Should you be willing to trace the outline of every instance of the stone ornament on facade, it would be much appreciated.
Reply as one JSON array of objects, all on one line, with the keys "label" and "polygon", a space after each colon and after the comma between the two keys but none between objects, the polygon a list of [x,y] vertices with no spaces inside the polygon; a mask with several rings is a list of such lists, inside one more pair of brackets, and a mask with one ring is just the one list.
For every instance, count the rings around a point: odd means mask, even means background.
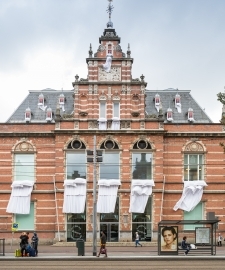
[{"label": "stone ornament on facade", "polygon": [[96,120],[92,121],[89,121],[88,124],[88,129],[98,129],[98,121]]},{"label": "stone ornament on facade", "polygon": [[146,122],[142,121],[140,123],[140,129],[145,129],[145,123]]},{"label": "stone ornament on facade", "polygon": [[35,151],[32,144],[26,141],[22,141],[24,142],[19,143],[15,146],[14,151],[25,152],[33,152]]},{"label": "stone ornament on facade", "polygon": [[194,142],[189,143],[187,146],[186,144],[185,151],[190,152],[203,152],[205,151],[203,147],[200,143]]},{"label": "stone ornament on facade", "polygon": [[80,122],[76,121],[74,123],[74,129],[79,129],[79,123]]},{"label": "stone ornament on facade", "polygon": [[121,81],[121,68],[119,67],[111,67],[111,71],[110,72],[106,72],[103,68],[99,68],[99,81]]}]

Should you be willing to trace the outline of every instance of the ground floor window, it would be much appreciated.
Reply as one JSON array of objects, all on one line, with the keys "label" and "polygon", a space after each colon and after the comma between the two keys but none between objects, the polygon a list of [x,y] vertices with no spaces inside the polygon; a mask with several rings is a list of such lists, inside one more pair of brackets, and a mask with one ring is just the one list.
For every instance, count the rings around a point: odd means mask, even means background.
[{"label": "ground floor window", "polygon": [[67,214],[67,241],[70,242],[76,241],[78,239],[84,239],[82,240],[86,241],[86,211],[85,213],[79,214]]},{"label": "ground floor window", "polygon": [[18,230],[26,231],[30,231],[35,229],[34,226],[34,202],[31,202],[30,207],[30,213],[28,214],[15,214],[15,223],[19,224],[18,225]]},{"label": "ground floor window", "polygon": [[145,241],[151,241],[152,227],[152,213],[151,215],[152,209],[152,202],[151,197],[149,197],[144,213],[132,213],[132,239],[135,240],[135,234],[137,231],[140,237],[140,240]]},{"label": "ground floor window", "polygon": [[105,232],[107,238],[107,242],[119,242],[119,197],[117,197],[114,213],[109,213],[105,214],[105,213],[100,214],[100,231],[104,231],[104,234]]}]

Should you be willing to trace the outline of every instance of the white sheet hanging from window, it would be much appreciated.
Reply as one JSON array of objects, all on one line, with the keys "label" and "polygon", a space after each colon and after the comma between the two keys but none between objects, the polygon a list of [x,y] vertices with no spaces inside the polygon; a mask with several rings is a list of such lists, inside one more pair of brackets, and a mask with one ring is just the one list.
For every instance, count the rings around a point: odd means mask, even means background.
[{"label": "white sheet hanging from window", "polygon": [[193,181],[184,181],[184,187],[183,192],[181,198],[176,204],[173,209],[173,210],[177,211],[175,210],[181,209],[189,212],[193,210],[201,200],[203,193],[203,187],[208,185],[202,180],[197,180]]},{"label": "white sheet hanging from window", "polygon": [[98,191],[97,211],[99,213],[114,213],[117,196],[118,186],[122,184],[121,183],[120,180],[114,179],[103,179],[98,181],[99,188]]},{"label": "white sheet hanging from window", "polygon": [[84,213],[85,208],[86,196],[86,179],[81,178],[77,178],[73,180],[65,180],[64,183],[64,198],[63,209],[63,213]]},{"label": "white sheet hanging from window", "polygon": [[152,187],[155,186],[154,181],[149,179],[144,180],[140,179],[135,179],[137,180],[132,180],[131,190],[130,199],[130,205],[129,212],[134,213],[144,213],[147,202],[149,197],[152,193]]},{"label": "white sheet hanging from window", "polygon": [[30,212],[30,200],[31,194],[33,187],[34,183],[33,181],[25,180],[19,181],[17,180],[13,182],[11,186],[12,187],[12,191],[9,202],[7,207],[6,212],[10,213],[19,214],[29,214]]},{"label": "white sheet hanging from window", "polygon": [[107,119],[105,118],[99,118],[98,121],[99,126],[99,130],[106,130],[107,128]]},{"label": "white sheet hanging from window", "polygon": [[116,117],[113,117],[112,120],[112,124],[111,129],[114,130],[120,130],[120,118]]},{"label": "white sheet hanging from window", "polygon": [[107,54],[106,61],[104,65],[103,63],[103,68],[106,72],[110,72],[111,70],[112,56],[112,54]]}]

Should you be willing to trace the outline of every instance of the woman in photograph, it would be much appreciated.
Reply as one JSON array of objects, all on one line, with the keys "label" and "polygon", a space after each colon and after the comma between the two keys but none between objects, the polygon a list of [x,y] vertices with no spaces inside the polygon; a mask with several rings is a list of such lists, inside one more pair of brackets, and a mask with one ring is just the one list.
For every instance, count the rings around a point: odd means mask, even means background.
[{"label": "woman in photograph", "polygon": [[174,227],[170,226],[167,226],[163,228],[161,233],[163,238],[164,242],[161,247],[161,250],[164,251],[176,251],[177,249],[177,232]]}]

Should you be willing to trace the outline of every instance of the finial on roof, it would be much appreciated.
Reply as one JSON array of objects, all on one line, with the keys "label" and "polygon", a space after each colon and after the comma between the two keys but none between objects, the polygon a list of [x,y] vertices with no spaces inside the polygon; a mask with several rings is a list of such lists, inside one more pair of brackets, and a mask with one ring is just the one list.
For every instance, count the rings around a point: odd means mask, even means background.
[{"label": "finial on roof", "polygon": [[130,44],[128,43],[127,56],[127,58],[130,58],[131,54],[130,48]]},{"label": "finial on roof", "polygon": [[91,58],[93,53],[92,49],[92,45],[90,44],[89,54],[89,58]]},{"label": "finial on roof", "polygon": [[113,24],[111,20],[111,15],[114,8],[111,4],[111,2],[114,0],[108,0],[109,2],[109,3],[108,7],[106,11],[107,11],[108,14],[109,12],[109,22],[107,24],[107,28],[113,28]]}]

